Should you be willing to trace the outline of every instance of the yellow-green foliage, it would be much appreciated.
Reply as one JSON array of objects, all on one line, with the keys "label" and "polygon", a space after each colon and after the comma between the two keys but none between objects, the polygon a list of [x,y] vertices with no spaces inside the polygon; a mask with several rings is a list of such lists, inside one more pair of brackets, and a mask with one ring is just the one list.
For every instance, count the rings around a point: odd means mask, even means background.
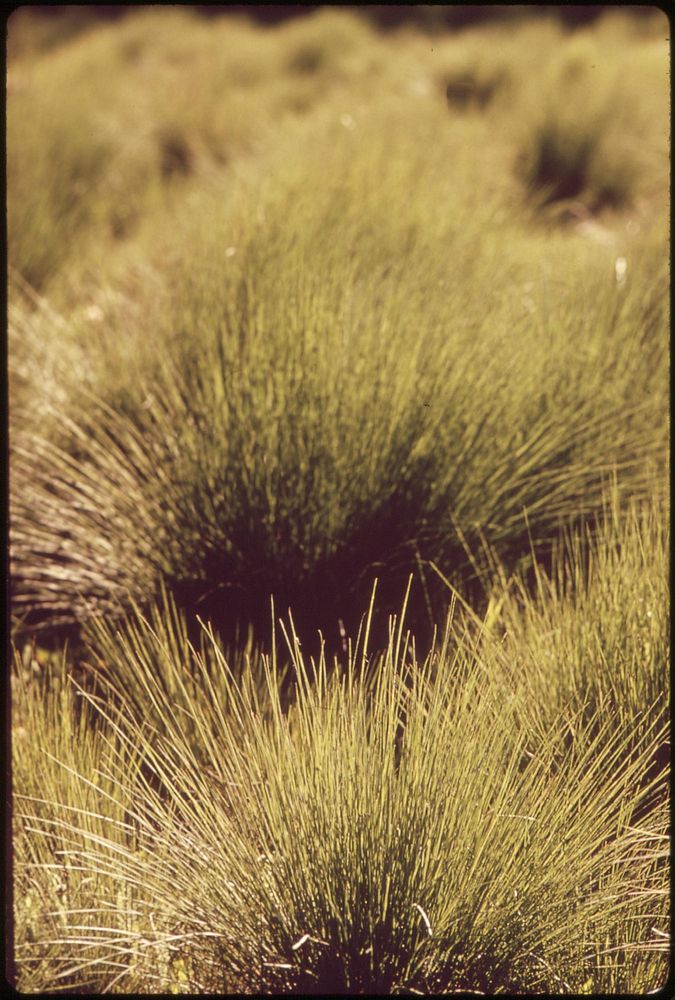
[{"label": "yellow-green foliage", "polygon": [[655,496],[643,503],[626,502],[615,486],[606,495],[604,517],[593,527],[587,525],[583,533],[568,532],[560,539],[548,568],[536,561],[526,575],[509,577],[496,560],[484,583],[490,594],[485,624],[490,637],[483,649],[485,659],[495,658],[494,672],[505,674],[508,692],[521,692],[528,715],[525,725],[534,729],[547,726],[564,714],[571,720],[598,718],[614,719],[628,731],[639,717],[657,722],[668,717],[669,616],[668,611],[668,504]]},{"label": "yellow-green foliage", "polygon": [[577,200],[590,209],[633,203],[640,197],[659,189],[665,192],[668,182],[669,128],[667,90],[663,87],[669,55],[667,39],[665,35],[633,46],[625,37],[618,39],[610,32],[585,34],[563,44],[544,75],[541,86],[524,117],[520,169],[525,183],[539,201]]},{"label": "yellow-green foliage", "polygon": [[[315,122],[311,137],[300,124],[273,159],[273,176],[243,179],[222,206],[215,194],[196,195],[188,211],[171,213],[171,230],[156,233],[149,266],[164,273],[151,313],[101,301],[102,339],[89,337],[86,317],[65,324],[61,390],[72,385],[70,405],[56,398],[55,435],[16,436],[14,507],[17,606],[79,617],[127,589],[140,602],[153,597],[162,578],[195,601],[216,594],[209,615],[226,601],[235,617],[242,602],[266,613],[271,591],[283,605],[328,604],[330,617],[348,617],[355,598],[358,612],[376,574],[399,582],[420,559],[435,559],[447,573],[481,531],[503,551],[519,556],[532,528],[542,544],[561,519],[598,506],[603,474],[618,462],[637,493],[648,481],[644,460],[662,457],[666,438],[666,266],[655,238],[623,237],[628,271],[617,283],[617,250],[564,234],[526,234],[512,212],[504,215],[498,191],[490,198],[467,195],[471,160],[467,151],[452,158],[456,138],[441,110],[406,126],[404,112],[391,106],[354,119],[354,130],[331,118]],[[401,158],[389,156],[390,135],[401,134]],[[302,163],[288,152],[302,137]],[[56,547],[63,557],[51,562],[41,554]],[[466,120],[458,131],[475,136],[475,124]],[[82,395],[82,385],[103,398],[101,403]],[[80,363],[64,352],[70,341]],[[37,331],[49,319],[36,312]],[[333,627],[326,617],[310,626]]]},{"label": "yellow-green foliage", "polygon": [[[279,697],[281,677],[275,660],[250,663],[243,685],[207,630],[201,655],[185,640],[184,627],[170,606],[156,613],[154,626],[135,615],[118,633],[101,621],[94,641],[110,708],[102,710],[120,748],[143,759],[143,772],[131,768],[123,753],[107,765],[118,800],[126,801],[136,841],[120,843],[113,824],[102,834],[63,812],[62,795],[49,805],[52,838],[82,841],[82,878],[115,879],[128,891],[133,927],[108,927],[106,944],[118,956],[120,989],[139,981],[174,990],[216,992],[290,990],[329,993],[477,990],[484,992],[597,992],[655,987],[663,980],[665,810],[657,808],[637,827],[631,820],[647,796],[646,771],[664,726],[647,726],[627,757],[630,727],[602,711],[578,726],[570,748],[565,719],[537,731],[521,724],[521,693],[504,699],[502,678],[450,614],[442,643],[425,659],[418,658],[401,623],[394,623],[383,655],[368,655],[367,629],[347,659],[329,671],[324,658],[308,664],[292,630],[287,634],[296,694],[288,711]],[[111,975],[104,946],[66,905],[59,939],[42,934],[43,949],[65,947],[72,965],[61,973],[76,981],[81,958],[90,953],[93,977]],[[46,835],[39,828],[33,840],[41,858]],[[44,885],[51,868],[38,865],[34,877]],[[141,700],[127,698],[128,690],[146,692]]]},{"label": "yellow-green foliage", "polygon": [[465,111],[493,111],[495,120],[501,115],[508,117],[514,105],[519,106],[534,74],[540,76],[559,47],[565,43],[562,30],[555,20],[525,20],[506,29],[502,26],[483,26],[465,31],[461,35],[441,37],[435,45],[434,74],[435,82],[447,99],[451,112],[455,114]]},{"label": "yellow-green foliage", "polygon": [[215,25],[199,20],[188,8],[144,12],[119,24],[86,33],[38,60],[22,60],[13,72],[8,111],[9,261],[33,286],[42,287],[77,254],[86,254],[130,234],[141,215],[166,202],[168,186],[196,172],[207,179],[214,166],[257,149],[271,124],[280,125],[285,115],[307,110],[345,77],[362,80],[378,63],[372,59],[378,45],[365,25],[349,15],[320,11],[307,22],[264,34],[243,21],[222,19]]},{"label": "yellow-green foliage", "polygon": [[[13,802],[14,930],[20,990],[39,992],[49,985],[62,990],[73,984],[95,988],[111,982],[120,967],[114,941],[122,926],[135,920],[129,906],[129,889],[115,870],[86,872],[86,852],[102,837],[119,851],[134,841],[125,810],[126,802],[120,788],[105,775],[105,766],[116,748],[106,745],[106,727],[92,727],[92,718],[68,681],[65,657],[51,662],[28,644],[21,655],[16,656],[12,677],[13,715]],[[87,933],[98,936],[100,944],[93,957],[82,941],[78,959],[74,962],[72,947],[64,943],[64,937],[86,938]],[[123,765],[133,774],[133,755],[123,754]]]},{"label": "yellow-green foliage", "polygon": [[[10,20],[7,134],[12,607],[20,653],[13,669],[13,726],[16,955],[20,990],[395,992],[645,992],[662,986],[667,970],[667,607],[668,281],[668,26],[664,18],[613,9],[588,28],[567,32],[551,15],[428,35],[411,27],[380,35],[359,11],[324,7],[269,29],[232,15],[207,19],[181,6],[139,9],[106,24],[73,11],[50,23],[26,8]],[[413,574],[405,623],[388,627]],[[289,631],[270,634],[270,594]],[[376,577],[379,581],[363,632],[355,638]]]},{"label": "yellow-green foliage", "polygon": [[[579,709],[586,705],[618,718],[626,726],[646,711],[658,718],[667,716],[669,640],[668,589],[668,512],[666,505],[650,504],[633,507],[622,516],[614,506],[595,537],[583,542],[574,536],[558,556],[557,577],[550,581],[540,572],[537,576],[537,603],[526,602],[520,587],[521,611],[516,611],[510,596],[508,608],[513,621],[501,620],[507,636],[508,655],[517,661],[516,648],[526,655],[526,664],[519,661],[516,670],[525,685],[541,685],[540,704],[548,700],[551,719],[563,708]],[[546,648],[555,634],[555,651]]]}]

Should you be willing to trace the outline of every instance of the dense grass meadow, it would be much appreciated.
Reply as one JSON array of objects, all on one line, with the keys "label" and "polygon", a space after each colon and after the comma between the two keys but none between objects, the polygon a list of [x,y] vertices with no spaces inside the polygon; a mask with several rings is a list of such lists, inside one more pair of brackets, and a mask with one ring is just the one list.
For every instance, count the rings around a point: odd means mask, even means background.
[{"label": "dense grass meadow", "polygon": [[234,12],[210,17],[181,5],[137,9],[104,21],[90,8],[20,9],[9,18],[7,92],[8,297],[13,949],[8,973],[21,992],[328,994],[648,994],[665,986],[670,970],[669,454],[669,21],[659,9],[612,8],[576,28],[556,7],[468,24],[433,13],[382,30],[366,9],[319,7],[270,25]]}]

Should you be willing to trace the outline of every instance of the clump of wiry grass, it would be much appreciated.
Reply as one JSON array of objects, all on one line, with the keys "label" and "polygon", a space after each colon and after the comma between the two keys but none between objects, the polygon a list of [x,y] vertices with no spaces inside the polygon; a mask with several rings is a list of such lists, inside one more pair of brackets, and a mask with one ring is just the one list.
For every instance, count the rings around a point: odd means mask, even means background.
[{"label": "clump of wiry grass", "polygon": [[506,30],[498,24],[487,24],[464,31],[459,35],[441,35],[434,43],[434,79],[440,91],[446,98],[451,111],[493,111],[492,120],[496,124],[499,115],[508,116],[509,106],[520,106],[520,90],[534,75],[541,76],[546,64],[562,41],[562,27],[553,19],[526,19],[520,23],[514,23]]},{"label": "clump of wiry grass", "polygon": [[[223,711],[227,713],[234,687],[230,682],[224,684],[223,662],[240,688],[251,688],[250,697],[255,700],[261,713],[271,713],[262,671],[254,667],[261,662],[261,654],[250,632],[226,648],[210,627],[207,639],[203,626],[192,630],[169,593],[163,592],[157,604],[151,608],[146,619],[137,607],[133,615],[125,617],[123,629],[111,627],[111,619],[94,618],[88,622],[84,635],[83,662],[79,677],[80,682],[86,678],[88,688],[93,673],[105,674],[108,663],[115,662],[118,671],[118,690],[124,690],[124,707],[136,717],[143,717],[155,732],[164,732],[166,723],[161,702],[157,702],[154,692],[156,683],[172,703],[175,711],[186,720],[195,715],[215,695]],[[293,679],[282,659],[277,668],[280,696],[285,705],[292,695]],[[186,724],[194,750],[206,739],[204,731]],[[203,670],[209,675],[209,685],[203,684]],[[150,677],[155,679],[152,686],[147,683]],[[217,741],[217,730],[211,736]]]},{"label": "clump of wiry grass", "polygon": [[581,532],[568,533],[555,550],[549,571],[536,561],[529,577],[503,578],[491,597],[491,627],[501,639],[501,652],[510,665],[511,684],[521,685],[528,692],[523,704],[535,707],[540,720],[547,723],[566,711],[600,717],[615,717],[620,725],[628,728],[637,717],[664,720],[668,713],[669,614],[668,610],[669,554],[668,504],[662,499],[620,505],[618,489],[607,494],[604,515],[593,528],[589,525]]},{"label": "clump of wiry grass", "polygon": [[[164,988],[200,991],[363,993],[474,991],[559,992],[643,991],[660,986],[668,970],[663,948],[666,916],[665,815],[655,808],[634,828],[630,819],[645,795],[644,770],[660,731],[647,728],[629,765],[622,765],[631,729],[604,718],[599,735],[581,722],[571,748],[557,724],[540,737],[518,725],[517,695],[508,703],[469,639],[449,619],[442,642],[421,662],[401,623],[393,623],[388,649],[376,662],[368,659],[366,635],[340,669],[305,660],[292,629],[288,637],[297,689],[292,707],[284,711],[275,658],[261,662],[264,698],[255,684],[240,686],[207,630],[211,662],[187,645],[170,617],[163,624],[173,648],[183,647],[179,659],[166,655],[161,678],[131,642],[115,643],[110,626],[99,626],[108,654],[120,655],[163,722],[161,731],[125,702],[126,681],[109,685],[117,710],[97,702],[119,749],[143,760],[143,770],[131,773],[122,756],[109,755],[102,769],[126,807],[137,841],[121,847],[115,836],[88,832],[53,805],[60,837],[77,840],[67,853],[88,878],[113,879],[130,893],[138,924],[108,932],[105,943],[119,959],[118,987],[142,983],[142,970],[164,954]],[[37,946],[67,953],[75,979],[83,954],[94,960],[87,979],[110,976],[98,931],[75,926]],[[169,677],[183,685],[187,660],[204,696],[177,704]],[[129,623],[134,635],[155,643],[157,630],[136,616]],[[123,676],[109,662],[105,677]]]},{"label": "clump of wiry grass", "polygon": [[[490,597],[485,618],[480,624],[481,657],[490,670],[504,685],[504,697],[519,700],[524,728],[541,734],[557,720],[567,720],[569,741],[577,740],[579,724],[599,733],[612,720],[628,734],[624,754],[629,760],[649,726],[665,726],[669,719],[670,625],[668,607],[668,505],[659,494],[641,503],[621,501],[615,482],[606,497],[602,516],[595,523],[565,534],[553,551],[551,562],[546,569],[536,558],[526,573],[508,577],[502,565],[493,564],[491,581],[484,581]],[[665,801],[671,743],[665,730],[662,742],[655,748],[644,781],[655,782],[654,800]]]},{"label": "clump of wiry grass", "polygon": [[[634,493],[647,489],[646,460],[662,453],[666,436],[666,271],[658,241],[645,239],[641,260],[630,259],[629,280],[618,286],[611,253],[561,242],[554,269],[533,261],[532,248],[511,222],[498,221],[499,201],[463,208],[454,184],[470,168],[467,160],[447,169],[452,136],[437,132],[441,119],[419,121],[398,161],[387,159],[388,136],[401,117],[388,111],[363,132],[328,120],[311,143],[304,132],[306,159],[280,153],[273,184],[252,183],[237,206],[189,221],[177,260],[167,267],[173,285],[148,336],[158,346],[157,372],[144,379],[131,362],[126,402],[76,399],[60,421],[59,440],[14,434],[12,540],[16,609],[35,611],[49,621],[80,619],[129,595],[143,604],[154,597],[161,581],[208,617],[266,619],[270,592],[279,606],[304,608],[312,629],[344,619],[352,629],[375,576],[386,578],[397,603],[409,569],[434,559],[445,573],[463,570],[464,548],[482,532],[505,554],[529,548],[524,510],[538,542],[555,532],[561,519],[599,508],[603,475],[616,463]],[[418,174],[429,183],[405,201]],[[513,257],[502,255],[502,240],[512,241]],[[455,210],[438,215],[439,198]],[[432,156],[425,141],[440,136]]]},{"label": "clump of wiry grass", "polygon": [[[529,110],[522,115],[529,131],[524,136],[518,164],[520,175],[532,199],[539,207],[558,202],[578,202],[590,211],[634,204],[648,192],[660,187],[666,191],[668,178],[667,37],[617,49],[610,34],[587,32],[563,45]],[[635,82],[648,73],[650,87],[635,86]]]},{"label": "clump of wiry grass", "polygon": [[339,81],[379,71],[383,53],[377,34],[373,32],[366,19],[354,16],[354,11],[325,7],[307,17],[290,21],[275,30],[284,51],[284,64],[292,73],[311,76],[319,86],[329,81]]},{"label": "clump of wiry grass", "polygon": [[277,31],[258,29],[241,18],[223,18],[208,22],[184,8],[140,11],[119,24],[103,24],[41,56],[13,61],[8,107],[8,226],[10,263],[39,292],[59,285],[57,279],[85,259],[104,260],[115,244],[128,239],[146,213],[166,208],[182,185],[196,177],[204,185],[231,160],[257,154],[269,135],[290,115],[303,113],[341,84],[359,82],[379,66],[377,38],[363,21],[353,14],[324,11]]},{"label": "clump of wiry grass", "polygon": [[[12,846],[15,956],[18,988],[26,992],[39,992],[46,988],[58,990],[100,988],[113,983],[116,973],[128,963],[128,946],[120,953],[117,942],[121,929],[131,932],[135,924],[130,887],[109,873],[84,870],[75,853],[101,840],[110,852],[131,850],[136,841],[126,811],[128,804],[121,786],[101,771],[111,750],[110,733],[100,717],[95,720],[68,680],[68,660],[63,654],[47,662],[29,646],[16,656],[12,673],[12,759],[13,833]],[[134,755],[118,746],[130,779],[135,769]],[[85,945],[80,939],[88,934],[98,945]]]},{"label": "clump of wiry grass", "polygon": [[173,136],[173,147],[182,146],[184,158],[193,156],[192,139],[185,127],[176,139],[176,116],[161,112],[161,103],[152,99],[153,87],[146,86],[149,75],[157,84],[164,75],[171,78],[172,40],[196,27],[185,11],[172,11],[157,19],[145,12],[123,25],[102,26],[38,59],[19,62],[14,69],[8,107],[8,229],[10,262],[32,286],[42,291],[59,271],[78,259],[105,256],[100,243],[110,245],[130,232],[140,215],[151,206],[166,203],[163,167],[170,169],[172,160],[166,138]]}]

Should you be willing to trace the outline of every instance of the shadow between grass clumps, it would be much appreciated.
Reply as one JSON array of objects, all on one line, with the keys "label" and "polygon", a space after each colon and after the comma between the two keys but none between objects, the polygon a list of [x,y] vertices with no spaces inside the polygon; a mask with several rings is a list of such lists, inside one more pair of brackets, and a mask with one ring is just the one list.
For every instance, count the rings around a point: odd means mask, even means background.
[{"label": "shadow between grass clumps", "polygon": [[[329,660],[346,652],[348,637],[356,634],[374,584],[378,583],[371,632],[374,648],[381,648],[387,641],[389,617],[400,607],[406,584],[403,572],[381,578],[375,568],[359,573],[347,589],[334,563],[318,566],[308,579],[300,581],[281,581],[266,593],[220,581],[209,584],[202,581],[175,581],[169,583],[169,588],[180,608],[195,622],[200,618],[211,623],[226,645],[236,643],[248,633],[264,643],[270,629],[270,601],[282,615],[292,614],[297,636],[306,655],[317,656],[322,645]],[[442,608],[449,602],[445,585],[428,581],[417,572],[411,588],[408,622],[422,648],[431,643],[434,627],[429,607]],[[415,562],[412,556],[405,568],[414,573]]]},{"label": "shadow between grass clumps", "polygon": [[[370,629],[371,649],[380,650],[388,646],[391,619],[398,616],[405,598],[406,627],[415,638],[417,652],[423,657],[431,647],[456,594],[477,622],[484,616],[494,584],[495,559],[503,579],[517,573],[531,593],[535,593],[537,576],[554,574],[557,533],[533,539],[526,517],[507,542],[492,548],[477,528],[460,532],[447,526],[443,537],[424,526],[411,538],[418,511],[396,495],[361,522],[351,537],[345,538],[337,551],[304,572],[289,562],[287,574],[277,562],[267,561],[262,539],[252,546],[252,539],[233,539],[233,547],[251,550],[252,556],[246,563],[255,570],[245,576],[214,552],[200,565],[198,577],[168,576],[161,582],[199,635],[198,619],[209,622],[227,646],[237,645],[247,634],[264,648],[270,633],[270,601],[280,616],[292,615],[294,630],[305,654],[318,658],[322,647],[328,663],[348,652],[348,637],[356,637],[375,590]],[[599,533],[603,524],[602,511],[567,517],[567,529]]]},{"label": "shadow between grass clumps", "polygon": [[[264,650],[269,642],[271,601],[279,616],[292,615],[295,632],[305,654],[317,658],[322,648],[329,663],[348,651],[348,637],[356,636],[376,585],[376,595],[370,628],[371,648],[378,650],[387,647],[391,617],[398,615],[407,591],[406,622],[421,656],[432,646],[440,622],[444,620],[454,589],[479,620],[488,605],[490,586],[490,555],[480,534],[460,535],[448,529],[443,539],[424,528],[407,540],[417,515],[400,496],[395,496],[361,522],[357,530],[332,554],[309,567],[302,567],[300,553],[286,560],[272,559],[266,550],[264,537],[230,537],[231,550],[249,553],[244,567],[218,548],[205,552],[191,567],[187,561],[156,576],[156,587],[134,594],[110,593],[97,611],[95,594],[89,595],[70,620],[55,618],[53,610],[38,603],[16,605],[13,631],[17,642],[38,635],[41,648],[57,651],[66,642],[76,662],[82,650],[82,625],[103,611],[111,620],[123,618],[132,602],[145,612],[167,592],[186,619],[190,640],[198,641],[201,630],[200,621],[210,623],[226,647],[237,648],[246,637]],[[538,572],[551,573],[554,538],[532,539],[525,518],[521,530],[497,551],[504,573],[518,573],[533,592]],[[577,518],[576,526],[598,530],[601,514]]]}]

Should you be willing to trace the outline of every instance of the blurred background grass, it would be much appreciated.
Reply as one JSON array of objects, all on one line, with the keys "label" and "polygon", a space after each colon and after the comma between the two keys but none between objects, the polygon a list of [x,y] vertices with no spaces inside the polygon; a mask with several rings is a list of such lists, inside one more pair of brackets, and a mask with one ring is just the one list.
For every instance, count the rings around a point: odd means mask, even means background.
[{"label": "blurred background grass", "polygon": [[[555,7],[540,6],[533,8],[520,5],[365,5],[356,8],[360,16],[379,28],[390,30],[404,24],[431,33],[452,29],[457,30],[477,23],[494,21],[511,22],[535,16],[557,20],[570,27],[591,23],[606,14],[606,5],[567,5]],[[129,14],[129,9],[118,5],[62,5],[56,6],[32,5],[21,9],[13,17],[9,51],[11,58],[52,48],[104,20],[116,20]],[[271,24],[306,15],[307,5],[193,5],[193,9],[203,16],[219,17],[225,14],[243,15],[264,24]],[[654,18],[656,8],[636,5],[624,5],[623,9],[629,17],[646,21]]]}]

